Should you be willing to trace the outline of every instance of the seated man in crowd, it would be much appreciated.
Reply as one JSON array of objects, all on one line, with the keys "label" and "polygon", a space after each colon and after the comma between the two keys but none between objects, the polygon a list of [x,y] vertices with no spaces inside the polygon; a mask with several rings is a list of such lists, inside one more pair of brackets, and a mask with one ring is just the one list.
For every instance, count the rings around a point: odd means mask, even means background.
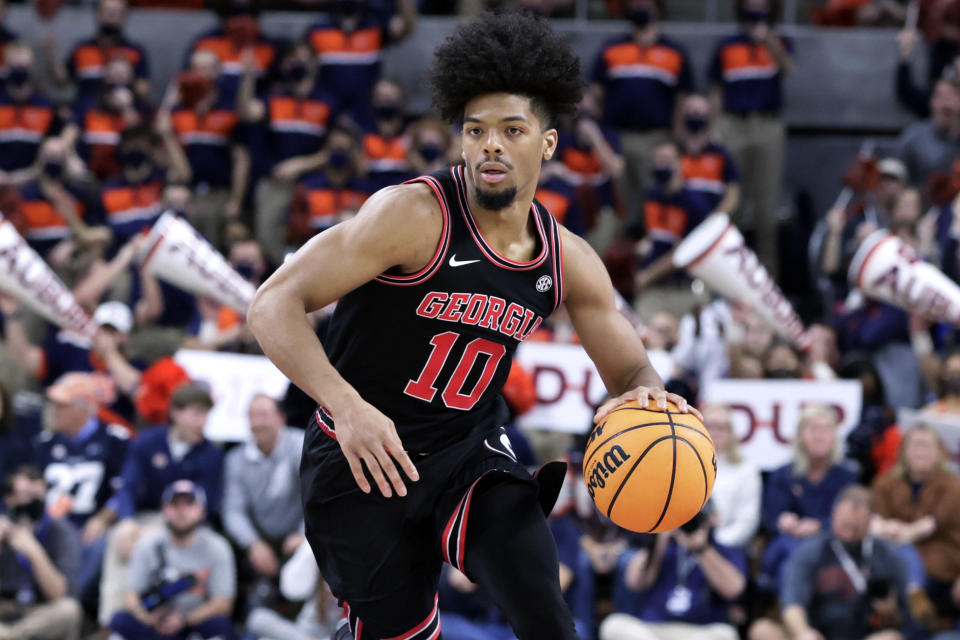
[{"label": "seated man in crowd", "polygon": [[174,482],[164,489],[162,497],[163,530],[141,538],[133,550],[124,601],[124,611],[113,616],[110,625],[111,630],[125,640],[166,640],[170,638],[216,638],[224,640],[234,637],[230,620],[236,589],[236,578],[233,555],[229,545],[223,537],[204,526],[206,499],[202,488],[190,480],[182,479]]},{"label": "seated man in crowd", "polygon": [[81,546],[78,532],[67,520],[51,518],[44,510],[46,486],[39,471],[32,466],[21,466],[3,480],[3,497],[9,512],[0,516],[0,640],[75,640],[79,638],[82,612],[77,602],[71,596],[81,561]]},{"label": "seated man in crowd", "polygon": [[651,552],[638,551],[627,564],[623,579],[630,590],[643,592],[629,612],[622,610],[606,618],[600,627],[599,640],[631,640],[637,638],[667,640],[692,637],[715,640],[735,640],[739,636],[730,622],[730,604],[741,596],[746,586],[747,557],[743,550],[718,544],[714,539],[712,515],[705,511],[680,528],[658,535]]},{"label": "seated man in crowd", "polygon": [[816,640],[827,638],[858,638],[870,640],[898,640],[909,616],[906,595],[906,570],[895,549],[883,540],[869,537],[868,530],[873,511],[871,492],[860,485],[850,485],[840,494],[834,507],[830,531],[810,539],[799,546],[788,561],[780,594],[784,627],[764,617],[753,624],[749,633],[750,640],[785,640],[789,638]]},{"label": "seated man in crowd", "polygon": [[[250,402],[248,416],[252,439],[245,445],[234,448],[226,455],[223,515],[224,529],[236,545],[246,550],[249,566],[257,578],[272,581],[279,575],[281,562],[292,555],[303,541],[303,518],[299,487],[299,468],[304,435],[302,430],[286,427],[285,417],[276,400],[264,394],[256,394]],[[257,585],[251,585],[252,592]]]},{"label": "seated man in crowd", "polygon": [[129,449],[124,464],[122,486],[107,505],[121,520],[114,529],[108,543],[101,584],[100,621],[105,625],[121,605],[124,578],[131,551],[138,537],[156,525],[163,489],[176,480],[189,479],[202,488],[206,497],[205,512],[212,517],[219,518],[222,486],[223,461],[221,451],[202,435],[213,402],[207,390],[193,384],[184,384],[175,391],[170,401],[170,426],[153,428],[140,433]]}]

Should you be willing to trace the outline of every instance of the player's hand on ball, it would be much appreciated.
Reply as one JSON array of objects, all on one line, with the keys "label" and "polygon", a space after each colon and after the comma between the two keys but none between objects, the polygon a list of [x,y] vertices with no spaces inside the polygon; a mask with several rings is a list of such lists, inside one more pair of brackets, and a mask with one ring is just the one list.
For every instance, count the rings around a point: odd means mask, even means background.
[{"label": "player's hand on ball", "polygon": [[337,439],[358,485],[364,493],[371,493],[370,484],[364,472],[364,465],[385,498],[392,497],[394,490],[401,498],[408,493],[395,463],[399,464],[408,478],[413,481],[419,480],[418,472],[404,449],[393,422],[369,403],[360,400],[350,410],[335,416]]},{"label": "player's hand on ball", "polygon": [[681,412],[694,414],[702,421],[702,415],[698,410],[690,406],[684,398],[676,394],[668,392],[662,388],[639,386],[623,394],[609,399],[599,407],[594,417],[594,423],[599,424],[614,408],[631,401],[637,401],[641,407],[646,407],[652,399],[659,410],[667,410],[667,403],[671,402],[678,407]]}]

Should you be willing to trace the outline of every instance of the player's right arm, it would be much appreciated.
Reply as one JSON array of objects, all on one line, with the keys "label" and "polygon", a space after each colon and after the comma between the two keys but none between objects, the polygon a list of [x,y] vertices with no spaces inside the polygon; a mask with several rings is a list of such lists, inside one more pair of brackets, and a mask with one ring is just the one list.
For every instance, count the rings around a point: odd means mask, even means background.
[{"label": "player's right arm", "polygon": [[249,326],[266,354],[287,377],[329,411],[336,421],[337,439],[359,486],[365,493],[371,490],[363,471],[364,464],[385,497],[391,497],[393,488],[402,497],[407,490],[393,460],[398,462],[412,481],[418,478],[416,470],[403,448],[392,421],[360,397],[358,392],[332,367],[306,315],[327,305],[393,267],[407,273],[416,272],[430,262],[439,243],[442,230],[442,212],[430,188],[422,183],[388,188],[375,194],[361,208],[357,216],[317,235],[299,250],[259,288],[247,316]]}]

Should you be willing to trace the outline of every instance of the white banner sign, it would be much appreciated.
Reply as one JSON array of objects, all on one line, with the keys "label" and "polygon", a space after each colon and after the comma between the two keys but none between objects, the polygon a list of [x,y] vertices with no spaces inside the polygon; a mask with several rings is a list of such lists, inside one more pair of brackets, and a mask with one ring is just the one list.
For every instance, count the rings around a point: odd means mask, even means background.
[{"label": "white banner sign", "polygon": [[[205,428],[205,435],[209,440],[236,442],[246,440],[249,433],[247,410],[250,401],[255,394],[264,393],[279,400],[285,395],[289,381],[266,357],[195,350],[179,350],[174,358],[186,371],[192,380],[208,385],[214,404]],[[306,425],[295,425],[302,428]]]},{"label": "white banner sign", "polygon": [[813,404],[822,404],[833,406],[841,416],[840,437],[843,442],[850,430],[858,423],[861,411],[862,393],[861,384],[857,381],[841,381],[823,382],[799,380],[716,380],[708,384],[702,392],[703,402],[727,404],[732,410],[734,431],[741,441],[741,453],[762,470],[775,469],[790,461],[792,440],[803,408]]}]

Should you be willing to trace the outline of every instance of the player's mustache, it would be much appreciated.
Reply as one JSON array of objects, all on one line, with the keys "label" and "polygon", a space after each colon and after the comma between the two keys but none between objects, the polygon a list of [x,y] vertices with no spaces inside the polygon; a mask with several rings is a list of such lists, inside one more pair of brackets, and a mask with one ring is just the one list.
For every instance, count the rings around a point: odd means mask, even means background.
[{"label": "player's mustache", "polygon": [[498,157],[484,159],[478,162],[475,166],[475,170],[479,171],[482,165],[488,162],[494,162],[502,165],[508,169],[512,169],[514,168],[512,164],[502,159],[501,157],[497,156]]}]

